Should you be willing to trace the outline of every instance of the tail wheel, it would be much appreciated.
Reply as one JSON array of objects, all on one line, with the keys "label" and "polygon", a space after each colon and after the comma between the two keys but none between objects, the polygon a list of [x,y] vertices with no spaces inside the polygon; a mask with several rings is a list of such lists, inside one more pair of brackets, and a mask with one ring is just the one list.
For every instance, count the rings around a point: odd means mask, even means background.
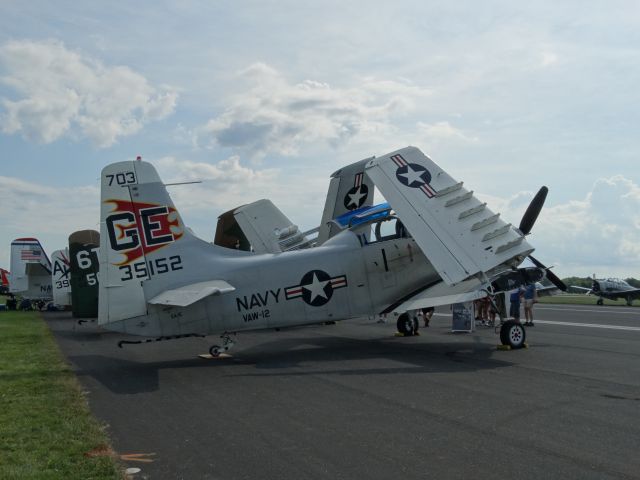
[{"label": "tail wheel", "polygon": [[508,320],[502,326],[500,332],[500,337],[502,345],[509,345],[513,349],[518,349],[524,346],[526,338],[526,332],[523,326],[518,322],[512,320]]},{"label": "tail wheel", "polygon": [[397,328],[399,332],[406,336],[412,336],[414,333],[414,319],[412,318],[405,312],[398,317],[397,324]]}]

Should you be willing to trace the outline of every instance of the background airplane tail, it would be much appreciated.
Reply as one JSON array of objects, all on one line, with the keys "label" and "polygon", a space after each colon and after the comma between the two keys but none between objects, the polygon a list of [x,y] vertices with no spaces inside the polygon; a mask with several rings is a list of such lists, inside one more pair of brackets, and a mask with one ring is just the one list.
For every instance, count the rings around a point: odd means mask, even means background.
[{"label": "background airplane tail", "polygon": [[374,157],[371,157],[346,166],[332,173],[316,244],[320,245],[333,236],[340,232],[340,228],[331,221],[339,216],[362,207],[373,205],[374,185],[365,172],[365,166]]},{"label": "background airplane tail", "polygon": [[58,305],[66,307],[71,305],[71,292],[70,275],[69,252],[67,248],[64,249],[53,251],[51,258],[52,262],[52,278],[53,302]]},{"label": "background airplane tail", "polygon": [[17,238],[11,244],[11,257],[10,292],[22,295],[27,298],[34,299],[49,299],[52,297],[51,284],[51,263],[39,241],[35,238]]},{"label": "background airplane tail", "polygon": [[98,255],[100,239],[99,233],[94,230],[83,230],[72,233],[69,237],[70,276],[72,303],[72,313],[75,318],[93,318],[98,316],[99,276],[99,268]]}]

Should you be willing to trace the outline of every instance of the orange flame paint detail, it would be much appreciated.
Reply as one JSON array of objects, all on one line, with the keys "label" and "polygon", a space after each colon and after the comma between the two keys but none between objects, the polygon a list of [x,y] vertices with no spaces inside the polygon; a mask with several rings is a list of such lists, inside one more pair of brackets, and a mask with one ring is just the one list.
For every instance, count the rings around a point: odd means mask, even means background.
[{"label": "orange flame paint detail", "polygon": [[[138,245],[126,251],[119,252],[125,256],[125,260],[114,265],[126,265],[136,260],[145,255],[160,249],[180,239],[184,234],[177,211],[174,207],[157,204],[140,202],[134,202],[123,200],[111,199],[104,202],[111,203],[114,207],[111,213],[116,213],[127,212],[132,213],[135,219],[133,223],[126,225],[115,225],[119,231],[118,239],[125,238],[125,232],[135,228],[138,238]],[[159,226],[153,228],[152,232],[155,237],[166,236],[171,236],[171,240],[163,243],[152,245],[147,245],[147,239],[143,230],[143,224],[141,216],[141,211],[158,207],[163,207],[167,209],[167,213],[154,214],[148,216],[149,221]],[[170,219],[173,215],[174,219]]]}]

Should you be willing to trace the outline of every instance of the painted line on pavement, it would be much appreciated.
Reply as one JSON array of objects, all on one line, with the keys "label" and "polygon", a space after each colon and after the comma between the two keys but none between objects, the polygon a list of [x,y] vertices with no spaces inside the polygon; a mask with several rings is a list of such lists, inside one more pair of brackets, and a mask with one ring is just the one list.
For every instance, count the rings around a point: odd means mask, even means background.
[{"label": "painted line on pavement", "polygon": [[[558,321],[540,320],[536,319],[533,323],[538,324],[538,323],[543,324],[569,326],[595,328],[618,330],[633,331],[640,331],[640,327],[629,326],[613,325],[596,324],[586,323],[568,322]],[[434,313],[434,316],[442,316],[451,317],[451,313]]]},{"label": "painted line on pavement", "polygon": [[535,319],[533,323],[538,324],[538,323],[545,324],[569,326],[609,329],[616,330],[636,331],[640,331],[640,327],[627,326],[615,325],[609,325],[597,324],[583,323],[569,322],[557,321],[539,320]]}]

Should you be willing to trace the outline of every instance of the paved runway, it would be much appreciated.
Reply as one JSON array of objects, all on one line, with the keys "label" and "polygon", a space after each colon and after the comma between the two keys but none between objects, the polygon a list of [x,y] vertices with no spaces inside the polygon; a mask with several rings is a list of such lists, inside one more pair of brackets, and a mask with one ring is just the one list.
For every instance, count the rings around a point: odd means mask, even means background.
[{"label": "paved runway", "polygon": [[205,360],[195,357],[217,339],[188,339],[116,348],[122,334],[97,333],[94,325],[75,326],[67,314],[45,314],[50,326],[87,392],[92,411],[108,428],[115,450],[120,454],[140,454],[153,462],[124,461],[124,465],[142,469],[134,478],[169,479],[341,479],[510,478],[617,479],[640,478],[640,308],[581,306],[538,305],[536,326],[527,330],[529,350],[496,351],[497,336],[487,327],[470,334],[451,334],[445,309],[434,316],[431,328],[421,330],[421,337],[394,338],[395,326],[362,319],[332,325],[239,335],[232,359]]}]

